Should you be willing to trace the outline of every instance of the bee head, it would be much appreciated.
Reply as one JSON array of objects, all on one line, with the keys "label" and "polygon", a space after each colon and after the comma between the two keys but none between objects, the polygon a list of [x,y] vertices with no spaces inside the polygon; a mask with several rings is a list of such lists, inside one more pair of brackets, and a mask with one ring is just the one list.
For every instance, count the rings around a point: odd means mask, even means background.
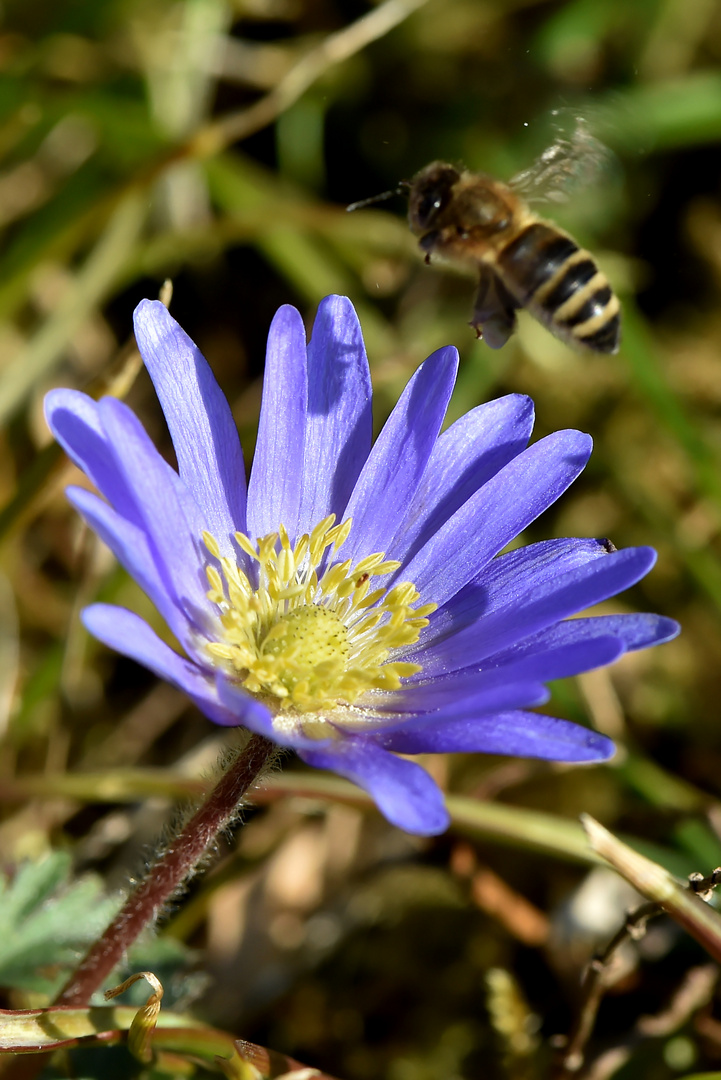
[{"label": "bee head", "polygon": [[409,221],[412,229],[416,234],[424,232],[433,227],[439,215],[450,201],[453,188],[460,178],[460,172],[449,164],[437,161],[432,163],[417,173],[410,184],[409,205]]}]

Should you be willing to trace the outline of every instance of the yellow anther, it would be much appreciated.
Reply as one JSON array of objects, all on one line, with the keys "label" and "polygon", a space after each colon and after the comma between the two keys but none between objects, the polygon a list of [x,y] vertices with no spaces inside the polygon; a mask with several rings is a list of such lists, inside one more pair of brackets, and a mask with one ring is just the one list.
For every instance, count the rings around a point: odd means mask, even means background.
[{"label": "yellow anther", "polygon": [[220,558],[220,549],[217,541],[214,536],[206,531],[203,531],[201,535],[203,542],[210,554],[217,558]]},{"label": "yellow anther", "polygon": [[246,535],[240,532],[236,532],[234,535],[236,541],[241,549],[249,556],[254,559],[257,559],[257,552]]},{"label": "yellow anther", "polygon": [[254,583],[231,557],[220,556],[220,547],[213,535],[203,533],[203,544],[221,566],[207,565],[208,597],[218,608],[219,638],[208,645],[208,652],[247,691],[275,704],[277,725],[285,725],[296,714],[302,717],[303,731],[313,730],[313,737],[333,737],[332,719],[335,711],[356,703],[371,689],[397,689],[407,677],[420,670],[419,665],[392,660],[393,651],[415,641],[435,605],[429,604],[413,609],[420,596],[411,582],[397,584],[389,591],[370,587],[373,578],[397,571],[401,564],[376,551],[354,564],[349,559],[326,566],[319,582],[318,570],[347,539],[351,528],[350,519],[335,525],[335,515],[330,515],[292,542],[284,525],[253,543],[245,533],[234,534],[239,549],[256,564]]}]

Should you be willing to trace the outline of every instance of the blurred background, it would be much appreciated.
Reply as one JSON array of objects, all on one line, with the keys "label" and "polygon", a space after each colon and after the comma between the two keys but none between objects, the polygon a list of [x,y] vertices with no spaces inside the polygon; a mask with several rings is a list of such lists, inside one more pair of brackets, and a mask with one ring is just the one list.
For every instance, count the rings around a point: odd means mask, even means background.
[{"label": "blurred background", "polygon": [[[430,759],[425,765],[460,798],[451,832],[432,841],[409,838],[290,759],[246,824],[128,961],[128,971],[148,968],[164,980],[167,1004],[348,1080],[536,1080],[550,1075],[550,1037],[570,1030],[583,962],[619,926],[634,894],[589,855],[575,821],[587,810],[678,874],[707,873],[721,862],[721,8],[714,0],[390,0],[376,7],[340,0],[6,0],[0,7],[0,802],[0,985],[5,1008],[44,1004],[109,916],[157,837],[199,787],[225,739],[176,692],[86,638],[78,610],[96,598],[131,606],[161,628],[147,601],[67,506],[62,489],[78,477],[52,445],[42,417],[42,395],[57,384],[123,395],[172,459],[162,416],[133,348],[131,316],[136,303],[173,281],[172,313],[202,348],[231,402],[249,461],[254,444],[267,328],[279,303],[296,304],[310,329],[319,298],[334,291],[350,295],[360,314],[373,373],[379,426],[417,364],[440,345],[457,345],[462,365],[449,419],[508,391],[530,393],[537,404],[537,436],[568,425],[594,434],[595,456],[575,487],[528,531],[527,541],[562,535],[609,536],[617,546],[652,544],[660,557],[648,579],[603,610],[651,610],[680,619],[684,634],[675,642],[556,688],[549,711],[596,727],[617,739],[620,753],[608,767],[576,769],[492,758]],[[524,314],[510,344],[493,353],[470,330],[473,278],[450,267],[426,266],[406,222],[403,197],[347,215],[345,205],[394,187],[436,157],[510,178],[579,117],[610,150],[596,181],[548,213],[592,252],[623,300],[624,340],[618,357],[588,357],[572,352]],[[660,920],[625,954],[589,1045],[590,1077],[668,1079],[721,1067],[721,1006],[706,955],[671,924]],[[195,1062],[146,1070],[118,1051],[89,1050],[57,1066],[54,1076],[211,1075]]]}]

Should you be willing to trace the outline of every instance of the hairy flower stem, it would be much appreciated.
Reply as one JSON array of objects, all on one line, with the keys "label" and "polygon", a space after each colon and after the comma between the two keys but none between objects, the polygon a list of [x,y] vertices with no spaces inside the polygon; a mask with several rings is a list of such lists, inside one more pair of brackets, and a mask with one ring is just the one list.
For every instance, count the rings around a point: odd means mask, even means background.
[{"label": "hairy flower stem", "polygon": [[262,771],[276,748],[266,737],[255,734],[235,759],[205,801],[155,863],[100,939],[95,943],[54,1002],[59,1005],[85,1006],[145,927],[152,921],[200,861],[217,835],[234,818],[239,802]]}]

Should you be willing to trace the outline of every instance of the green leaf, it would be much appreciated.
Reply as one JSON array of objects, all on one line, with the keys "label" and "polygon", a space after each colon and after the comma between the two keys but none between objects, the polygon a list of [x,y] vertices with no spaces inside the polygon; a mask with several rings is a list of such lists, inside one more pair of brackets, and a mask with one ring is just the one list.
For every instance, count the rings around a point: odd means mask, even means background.
[{"label": "green leaf", "polygon": [[29,862],[20,866],[14,874],[4,874],[0,879],[0,984],[22,989],[50,993],[60,985],[66,972],[77,963],[78,954],[103,932],[118,907],[117,899],[104,897],[101,878],[89,874],[72,883],[70,879],[71,859],[66,853],[54,852],[38,862]]}]

